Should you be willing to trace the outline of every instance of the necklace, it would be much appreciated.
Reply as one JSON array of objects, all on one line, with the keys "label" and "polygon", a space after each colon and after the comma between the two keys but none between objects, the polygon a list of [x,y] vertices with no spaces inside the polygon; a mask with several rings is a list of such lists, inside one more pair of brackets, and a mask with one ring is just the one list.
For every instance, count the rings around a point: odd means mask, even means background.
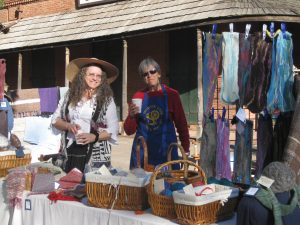
[{"label": "necklace", "polygon": [[90,99],[91,99],[93,95],[95,90],[94,89],[91,89],[87,90],[87,98]]}]

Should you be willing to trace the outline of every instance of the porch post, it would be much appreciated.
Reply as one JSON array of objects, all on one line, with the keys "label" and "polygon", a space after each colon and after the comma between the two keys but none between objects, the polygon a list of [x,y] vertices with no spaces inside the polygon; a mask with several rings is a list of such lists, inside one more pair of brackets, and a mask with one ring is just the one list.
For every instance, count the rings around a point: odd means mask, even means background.
[{"label": "porch post", "polygon": [[[68,64],[69,64],[70,58],[70,51],[68,47],[65,47],[65,70]],[[66,73],[65,76],[65,87],[69,87],[69,82],[67,78],[66,77]]]},{"label": "porch post", "polygon": [[197,139],[198,139],[202,136],[203,124],[203,89],[202,76],[203,78],[202,69],[202,33],[200,29],[198,27],[197,29],[197,73],[198,91],[197,96],[198,102],[197,106],[198,110],[198,119],[197,123],[198,123],[197,135]]},{"label": "porch post", "polygon": [[22,53],[18,53],[18,75],[17,88],[18,90],[22,88],[22,62],[23,60]]},{"label": "porch post", "polygon": [[123,43],[123,63],[122,80],[122,121],[125,121],[128,111],[127,96],[127,63],[128,65],[127,56],[127,51],[128,45],[127,47],[127,42],[124,38]]}]

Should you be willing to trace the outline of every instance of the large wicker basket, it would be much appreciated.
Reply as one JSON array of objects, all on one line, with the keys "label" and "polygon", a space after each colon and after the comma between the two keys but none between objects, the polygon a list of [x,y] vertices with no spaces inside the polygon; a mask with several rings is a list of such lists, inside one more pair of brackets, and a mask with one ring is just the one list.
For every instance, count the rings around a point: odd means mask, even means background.
[{"label": "large wicker basket", "polygon": [[21,166],[24,166],[30,164],[31,160],[31,154],[29,150],[25,150],[24,153],[25,153],[24,157],[20,158],[17,158],[15,152],[16,151],[6,151],[0,152],[0,177],[3,177],[7,175],[8,174],[8,170],[14,168]]},{"label": "large wicker basket", "polygon": [[[154,183],[157,178],[164,178],[169,182],[184,181],[187,183],[198,181],[203,181],[201,182],[206,183],[206,178],[204,173],[200,166],[188,160],[179,160],[169,161],[165,163],[160,165],[154,172],[151,177],[150,182],[147,189],[148,193],[148,197],[149,203],[152,209],[153,214],[159,216],[164,217],[170,219],[177,219],[173,197],[166,196],[158,194],[154,192]],[[183,164],[184,168],[180,170],[173,170],[171,166],[179,163]],[[192,170],[194,171],[189,171],[187,167],[192,166],[198,171]],[[161,170],[166,167],[169,169],[163,171]],[[195,176],[195,171],[197,173]]]},{"label": "large wicker basket", "polygon": [[[104,176],[96,182],[95,177],[91,172],[86,175],[86,188],[89,204],[96,207],[113,209],[130,210],[143,210],[149,208],[148,198],[146,190],[146,184],[144,178],[123,177],[107,176],[106,181]],[[140,143],[142,143],[144,150],[144,166],[146,171],[150,171],[153,170],[152,166],[148,164],[148,155],[146,143],[143,137],[139,136],[137,144],[137,159],[139,159],[140,151]],[[137,162],[139,169],[141,164],[139,160]],[[150,177],[152,173],[149,172],[148,175]],[[102,175],[98,175],[98,177]]]},{"label": "large wicker basket", "polygon": [[[217,185],[221,190],[218,192],[204,196],[188,196],[182,193],[177,192],[173,192],[173,196],[175,204],[175,209],[177,217],[177,221],[181,224],[186,225],[206,225],[231,218],[234,214],[234,210],[237,204],[239,192],[237,188],[233,188],[220,185]],[[226,199],[227,201],[223,202],[219,199]]]}]

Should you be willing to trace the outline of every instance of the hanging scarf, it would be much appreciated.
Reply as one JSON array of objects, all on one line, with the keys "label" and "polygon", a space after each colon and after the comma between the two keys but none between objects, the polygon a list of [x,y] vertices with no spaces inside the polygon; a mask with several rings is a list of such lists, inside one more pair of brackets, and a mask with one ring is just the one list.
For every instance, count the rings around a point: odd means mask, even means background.
[{"label": "hanging scarf", "polygon": [[225,178],[231,181],[231,175],[230,158],[230,154],[229,135],[230,131],[229,130],[229,125],[228,121],[224,118],[223,120],[219,114],[216,122],[217,128],[217,140],[216,161],[216,178],[218,179]]},{"label": "hanging scarf", "polygon": [[222,40],[222,35],[220,34],[216,34],[214,38],[213,35],[209,33],[205,33],[205,39],[203,57],[203,101],[204,115],[208,115],[210,108],[212,107],[215,89],[218,81],[217,80],[219,73],[219,69],[221,60]]}]

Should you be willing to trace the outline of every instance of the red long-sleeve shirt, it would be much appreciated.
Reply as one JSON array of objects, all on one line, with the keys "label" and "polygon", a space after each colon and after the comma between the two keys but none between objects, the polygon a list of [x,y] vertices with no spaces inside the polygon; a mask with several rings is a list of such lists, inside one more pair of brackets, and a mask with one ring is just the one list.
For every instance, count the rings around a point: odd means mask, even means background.
[{"label": "red long-sleeve shirt", "polygon": [[[169,116],[172,121],[173,121],[177,132],[179,136],[179,139],[183,148],[184,148],[185,152],[189,152],[189,144],[190,146],[189,138],[189,134],[188,127],[186,119],[183,108],[178,91],[175,90],[165,85],[163,86],[165,87],[168,97],[168,106]],[[136,118],[133,118],[128,115],[124,123],[124,129],[127,135],[131,135],[135,133],[137,129],[137,122]],[[147,90],[148,89],[143,89],[145,90],[140,90],[135,93],[132,98],[135,98],[144,99],[144,95],[146,92],[150,98],[156,96],[162,96],[163,94],[162,90],[152,92],[147,92]]]}]

